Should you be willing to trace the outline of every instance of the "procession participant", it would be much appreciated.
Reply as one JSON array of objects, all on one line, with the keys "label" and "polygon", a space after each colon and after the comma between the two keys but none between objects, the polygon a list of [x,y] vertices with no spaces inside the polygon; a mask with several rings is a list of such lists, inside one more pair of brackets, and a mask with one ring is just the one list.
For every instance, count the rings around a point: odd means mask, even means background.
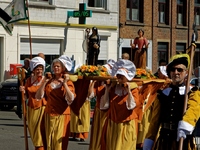
[{"label": "procession participant", "polygon": [[28,78],[26,82],[25,87],[24,86],[20,86],[20,91],[24,91],[25,94],[28,99],[27,116],[27,120],[29,132],[30,136],[34,146],[35,146],[35,150],[42,150],[46,149],[45,131],[44,126],[44,111],[46,103],[45,97],[40,100],[36,99],[35,96],[36,93],[42,83],[42,79],[44,78],[43,73],[44,73],[45,63],[44,59],[43,59],[39,57],[34,57],[34,58],[30,60],[30,68],[32,72],[33,75]]},{"label": "procession participant", "polygon": [[58,58],[59,59],[54,59],[52,63],[51,68],[54,73],[51,79],[47,79],[49,78],[47,77],[44,78],[43,83],[36,94],[36,98],[39,99],[45,97],[47,101],[47,104],[45,110],[45,125],[47,144],[47,150],[66,150],[68,145],[69,130],[70,124],[70,108],[69,106],[73,101],[76,95],[74,86],[73,82],[69,80],[69,75],[67,72],[71,70],[72,66],[72,63],[70,58],[64,55],[63,55]]},{"label": "procession participant", "polygon": [[[159,67],[161,67],[161,66],[165,66],[165,68],[167,64],[166,61],[167,60],[161,59],[159,62]],[[159,68],[158,69],[156,73],[154,73],[154,76],[158,77],[158,72]],[[165,69],[166,71],[166,67]]]},{"label": "procession participant", "polygon": [[[95,80],[91,82],[89,86],[88,96],[88,99],[91,99],[95,94],[96,104],[94,110],[92,125],[91,130],[90,143],[89,150],[100,150],[101,148],[100,142],[101,138],[102,130],[106,119],[107,113],[107,109],[105,110],[100,110],[100,95],[102,95],[105,91],[105,87],[104,82],[100,81],[97,81]],[[107,64],[103,65],[103,66],[107,68],[107,71],[109,75],[112,75],[112,68],[113,68],[115,63],[116,63],[113,59],[109,59],[108,61],[107,59]]]},{"label": "procession participant", "polygon": [[[24,60],[24,64],[22,68],[25,70],[25,78],[23,82],[24,86],[25,84],[25,83],[28,77],[29,78],[31,76],[30,63],[30,59],[29,58],[25,58]],[[21,92],[19,91],[17,95],[17,110],[15,112],[18,116],[21,120],[22,118],[22,105],[21,101],[22,97],[21,96]],[[20,82],[18,78],[18,87],[20,87]]]},{"label": "procession participant", "polygon": [[[166,67],[167,66],[160,66],[158,70],[158,77],[159,79],[163,79],[163,83],[157,83],[143,84],[143,86],[141,89],[140,94],[145,98],[141,98],[140,96],[140,100],[144,99],[143,107],[143,113],[141,122],[139,122],[137,141],[137,149],[142,149],[142,146],[145,138],[148,131],[149,126],[151,121],[152,113],[155,97],[157,96],[157,92],[158,90],[162,90],[167,87],[168,87],[171,82],[171,79],[169,79],[167,74]],[[145,93],[141,92],[144,88]]]},{"label": "procession participant", "polygon": [[160,79],[164,79],[165,81],[165,82],[162,87],[161,90],[162,90],[170,85],[168,84],[171,84],[172,80],[168,77],[166,69],[168,68],[165,66],[160,66],[158,70],[158,78]]},{"label": "procession participant", "polygon": [[[78,81],[74,82],[74,84],[76,91],[77,95],[72,105],[71,106],[71,111],[70,130],[70,137],[74,137],[72,139],[73,141],[77,141],[77,138],[79,138],[81,142],[88,138],[90,127],[90,100],[91,99],[87,98],[87,93],[90,81],[89,80],[85,80],[79,79]],[[80,65],[76,65],[74,73],[80,67],[82,66]]]},{"label": "procession participant", "polygon": [[95,27],[92,28],[92,33],[89,37],[89,32],[88,34],[89,38],[88,36],[89,43],[88,41],[88,65],[96,65],[97,67],[98,56],[100,52],[100,41],[101,41],[100,37],[98,33],[98,29]]},{"label": "procession participant", "polygon": [[[168,76],[173,80],[170,86],[161,91],[159,91],[157,97],[154,102],[154,106],[148,132],[144,141],[143,150],[151,150],[155,141],[155,145],[154,149],[158,150],[162,149],[169,150],[177,150],[179,145],[179,140],[182,136],[184,138],[183,147],[184,150],[195,149],[193,143],[192,133],[194,129],[195,125],[197,121],[200,116],[200,92],[197,87],[193,88],[189,93],[185,93],[185,87],[184,83],[186,77],[187,77],[189,65],[190,65],[190,60],[189,55],[185,54],[178,54],[173,56],[170,63],[167,66],[167,72]],[[184,101],[185,94],[188,94],[187,110],[183,115]],[[156,139],[157,134],[160,127],[161,127],[158,139]]]},{"label": "procession participant", "polygon": [[139,29],[138,32],[138,37],[135,38],[133,43],[130,43],[130,44],[132,48],[133,50],[134,48],[134,63],[137,69],[138,68],[146,69],[146,52],[148,48],[148,44],[149,44],[147,40],[144,36],[144,31],[141,29]]},{"label": "procession participant", "polygon": [[136,119],[138,119],[138,114],[137,110],[138,110],[137,106],[139,106],[139,90],[135,82],[135,87],[131,89],[128,81],[131,81],[135,75],[136,71],[135,65],[129,60],[119,59],[115,64],[112,70],[112,75],[117,77],[118,82],[113,82],[109,85],[106,85],[104,89],[100,89],[106,91],[97,97],[100,97],[100,110],[104,110],[108,109],[107,115],[102,132],[101,143],[101,150],[113,150],[132,149],[136,149],[136,141],[137,137],[136,128]]}]

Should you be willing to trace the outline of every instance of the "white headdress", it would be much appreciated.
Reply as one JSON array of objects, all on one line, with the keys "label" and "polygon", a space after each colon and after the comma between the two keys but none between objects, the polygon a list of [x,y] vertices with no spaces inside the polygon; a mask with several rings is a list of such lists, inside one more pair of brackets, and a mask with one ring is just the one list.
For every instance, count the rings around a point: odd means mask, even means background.
[{"label": "white headdress", "polygon": [[134,78],[136,72],[136,68],[132,61],[123,59],[119,59],[114,65],[112,71],[112,76],[114,76],[118,74],[123,75],[130,81],[131,80]]},{"label": "white headdress", "polygon": [[30,62],[30,68],[32,72],[36,66],[37,68],[38,65],[42,65],[44,68],[45,70],[45,62],[43,58],[39,57],[35,57],[31,59]]},{"label": "white headdress", "polygon": [[63,64],[67,70],[68,71],[70,71],[72,68],[72,60],[68,57],[69,56],[63,55],[58,58]]}]

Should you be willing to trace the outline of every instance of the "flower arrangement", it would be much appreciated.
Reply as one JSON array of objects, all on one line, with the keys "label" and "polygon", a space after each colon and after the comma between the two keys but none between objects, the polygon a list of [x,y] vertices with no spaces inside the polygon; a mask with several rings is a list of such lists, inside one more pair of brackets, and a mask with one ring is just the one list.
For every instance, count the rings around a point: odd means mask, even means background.
[{"label": "flower arrangement", "polygon": [[107,72],[107,68],[103,66],[98,66],[86,65],[82,65],[81,67],[76,70],[75,74],[77,74],[79,76],[109,76]]},{"label": "flower arrangement", "polygon": [[154,75],[150,69],[144,69],[138,68],[137,67],[136,72],[135,78],[146,79],[155,79],[158,77],[154,76]]}]

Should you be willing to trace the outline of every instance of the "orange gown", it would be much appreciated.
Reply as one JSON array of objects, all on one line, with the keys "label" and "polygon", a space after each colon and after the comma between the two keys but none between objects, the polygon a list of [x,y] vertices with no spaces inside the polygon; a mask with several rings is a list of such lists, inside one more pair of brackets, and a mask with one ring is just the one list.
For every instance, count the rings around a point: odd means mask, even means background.
[{"label": "orange gown", "polygon": [[136,149],[137,133],[137,121],[139,117],[138,113],[140,109],[139,107],[141,106],[139,100],[139,89],[135,88],[131,90],[133,96],[136,104],[136,108],[128,110],[126,103],[128,96],[128,94],[120,96],[115,94],[115,86],[110,90],[109,97],[109,108],[107,113],[107,117],[104,125],[103,128],[101,139],[101,150],[128,150],[132,150]]},{"label": "orange gown", "polygon": [[[46,86],[45,89],[45,95],[47,102],[47,104],[45,110],[45,124],[47,143],[47,150],[67,150],[69,133],[70,131],[70,108],[65,98],[66,91],[63,85],[60,87],[53,89],[51,86],[51,81],[49,81]],[[75,90],[73,82],[69,80],[68,82],[67,80],[67,84],[70,90],[74,95],[74,97],[76,97]]]}]

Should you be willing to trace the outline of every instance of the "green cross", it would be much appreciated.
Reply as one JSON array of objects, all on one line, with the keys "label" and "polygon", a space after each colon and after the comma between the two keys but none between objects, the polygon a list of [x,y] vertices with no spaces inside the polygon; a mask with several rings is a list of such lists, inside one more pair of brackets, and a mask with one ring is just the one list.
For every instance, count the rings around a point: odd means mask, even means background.
[{"label": "green cross", "polygon": [[86,10],[86,3],[79,3],[79,11],[68,11],[68,17],[78,17],[79,19],[79,24],[86,24],[86,17],[92,17],[92,11],[90,10]]}]

